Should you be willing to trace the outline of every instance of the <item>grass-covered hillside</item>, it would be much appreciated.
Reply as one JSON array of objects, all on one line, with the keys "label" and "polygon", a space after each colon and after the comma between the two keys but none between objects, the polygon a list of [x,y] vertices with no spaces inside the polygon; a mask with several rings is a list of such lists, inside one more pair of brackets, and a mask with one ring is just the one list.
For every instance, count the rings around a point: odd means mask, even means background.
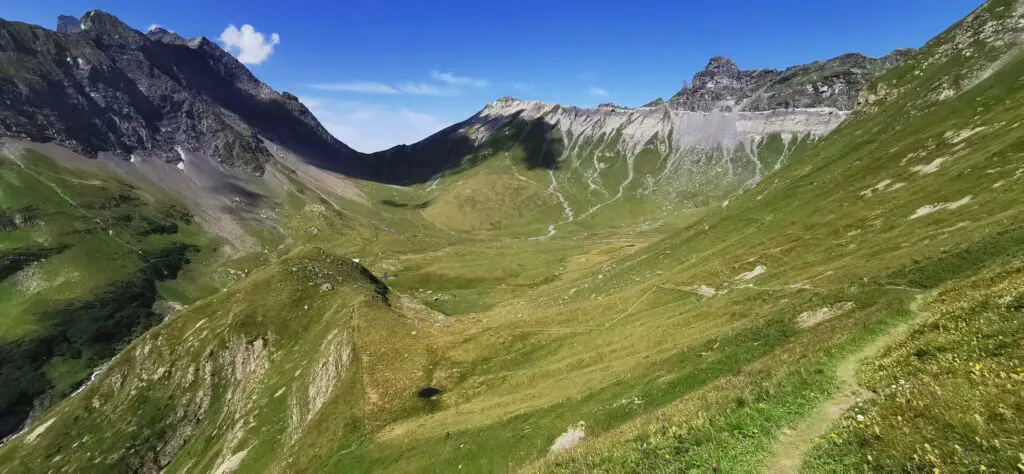
[{"label": "grass-covered hillside", "polygon": [[[298,181],[276,209],[284,243],[246,261],[246,273],[222,291],[205,295],[133,341],[85,389],[41,414],[25,431],[0,447],[0,472],[112,471],[221,472],[922,472],[1019,470],[1024,446],[1021,400],[1024,335],[1020,327],[1024,249],[1024,130],[1018,126],[1024,110],[1024,56],[1020,55],[1024,2],[992,0],[867,88],[861,108],[833,132],[793,152],[778,169],[708,205],[662,208],[640,197],[615,199],[586,226],[577,207],[567,182],[586,188],[588,174],[559,159],[556,170],[530,166],[532,145],[514,140],[473,167],[412,188],[362,182],[363,203],[331,199]],[[60,254],[14,258],[48,265],[82,244],[64,240],[11,246]],[[588,154],[621,177],[636,176],[643,150],[631,162]],[[110,235],[104,227],[95,239],[118,239],[152,251],[155,237]],[[186,224],[172,238],[187,241]]]},{"label": "grass-covered hillside", "polygon": [[185,266],[211,243],[193,223],[190,211],[170,197],[144,189],[115,176],[67,167],[36,151],[7,149],[0,157],[0,315],[0,352],[3,365],[0,369],[0,434],[9,435],[34,411],[38,413],[82,384],[99,364],[116,354],[127,342],[160,322],[166,315],[160,314],[158,302],[189,297],[162,282],[174,280]]}]

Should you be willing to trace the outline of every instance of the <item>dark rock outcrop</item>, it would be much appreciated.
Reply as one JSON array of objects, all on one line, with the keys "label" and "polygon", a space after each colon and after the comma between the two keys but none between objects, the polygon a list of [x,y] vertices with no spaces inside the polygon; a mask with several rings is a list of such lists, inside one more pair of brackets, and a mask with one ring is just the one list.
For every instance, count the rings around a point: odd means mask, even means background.
[{"label": "dark rock outcrop", "polygon": [[686,86],[670,99],[670,105],[675,109],[700,112],[719,111],[762,111],[786,109],[827,107],[848,111],[855,107],[860,90],[871,80],[889,68],[901,64],[914,50],[898,50],[881,58],[872,58],[859,54],[848,54],[829,60],[789,68],[784,71],[769,69],[743,71],[731,60],[721,56],[712,58],[706,68],[694,76],[692,83]]}]

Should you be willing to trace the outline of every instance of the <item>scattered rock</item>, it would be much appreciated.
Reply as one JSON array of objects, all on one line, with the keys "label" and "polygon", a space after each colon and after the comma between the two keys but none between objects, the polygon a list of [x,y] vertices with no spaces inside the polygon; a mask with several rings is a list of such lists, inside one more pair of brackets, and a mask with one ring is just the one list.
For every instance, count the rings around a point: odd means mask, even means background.
[{"label": "scattered rock", "polygon": [[323,292],[327,292],[332,291],[334,290],[334,286],[330,283],[325,283],[320,286],[320,291]]},{"label": "scattered rock", "polygon": [[967,196],[962,199],[954,202],[950,202],[926,205],[919,208],[914,213],[909,219],[915,219],[930,214],[939,210],[946,209],[952,210],[960,207],[968,203],[972,200],[973,196]]},{"label": "scattered rock", "polygon": [[553,453],[561,452],[572,448],[580,444],[583,440],[585,436],[585,421],[581,421],[567,428],[567,431],[558,437],[553,444],[549,451]]},{"label": "scattered rock", "polygon": [[716,292],[715,288],[704,285],[699,286],[694,289],[697,293],[705,297],[710,297],[715,296]]},{"label": "scattered rock", "polygon": [[804,328],[810,327],[850,311],[856,307],[855,303],[851,302],[842,302],[833,305],[805,312],[799,315],[797,319],[797,327]]},{"label": "scattered rock", "polygon": [[766,266],[759,264],[756,268],[748,272],[738,275],[734,280],[741,281],[745,281],[750,280],[766,272],[767,268]]}]

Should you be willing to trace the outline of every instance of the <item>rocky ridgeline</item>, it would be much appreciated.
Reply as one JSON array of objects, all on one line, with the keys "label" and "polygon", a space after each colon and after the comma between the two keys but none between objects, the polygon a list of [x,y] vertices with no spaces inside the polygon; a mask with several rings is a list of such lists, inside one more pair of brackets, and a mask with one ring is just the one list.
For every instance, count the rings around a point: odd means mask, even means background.
[{"label": "rocky ridgeline", "polygon": [[179,159],[175,146],[213,157],[222,163],[261,175],[270,156],[265,140],[287,147],[329,166],[358,175],[355,153],[328,133],[294,95],[276,92],[260,81],[230,54],[207,38],[186,39],[160,28],[146,35],[129,27],[113,16],[100,11],[90,11],[80,19],[61,15],[55,31],[23,23],[0,20],[0,118],[0,135],[40,142],[55,142],[90,157],[106,151],[126,157],[136,152],[173,161]]},{"label": "rocky ridgeline", "polygon": [[854,110],[860,90],[870,81],[889,68],[901,64],[913,54],[914,50],[901,49],[881,58],[872,58],[859,54],[848,54],[832,59],[789,68],[784,71],[771,69],[751,70],[740,70],[736,63],[726,57],[713,57],[703,71],[696,74],[692,81],[670,99],[669,104],[674,109],[700,112],[721,111],[761,111],[803,108],[831,108],[843,111]]}]

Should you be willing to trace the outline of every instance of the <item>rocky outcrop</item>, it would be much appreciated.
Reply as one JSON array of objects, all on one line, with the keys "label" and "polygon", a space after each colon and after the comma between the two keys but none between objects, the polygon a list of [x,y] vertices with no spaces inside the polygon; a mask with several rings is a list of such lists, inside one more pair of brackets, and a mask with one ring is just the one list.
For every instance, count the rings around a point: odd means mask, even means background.
[{"label": "rocky outcrop", "polygon": [[664,99],[660,97],[659,97],[654,100],[649,102],[641,107],[645,108],[654,107],[658,107],[663,105],[666,103]]},{"label": "rocky outcrop", "polygon": [[871,80],[889,68],[902,63],[912,54],[914,50],[898,50],[881,58],[872,58],[859,54],[848,54],[832,59],[789,68],[784,71],[769,69],[743,71],[731,60],[721,56],[712,58],[704,70],[696,74],[691,82],[669,100],[674,109],[699,112],[722,111],[762,111],[801,108],[831,108],[843,111],[851,111],[855,107],[860,90]]},{"label": "rocky outcrop", "polygon": [[[702,160],[709,169],[720,165],[707,159],[703,152],[732,153],[737,147],[756,154],[756,144],[770,136],[777,136],[783,141],[786,153],[791,139],[816,138],[827,134],[842,122],[855,107],[857,96],[865,84],[889,68],[902,63],[912,51],[900,50],[882,58],[874,59],[856,53],[781,71],[769,69],[750,71],[741,70],[732,60],[721,56],[712,58],[705,69],[694,76],[692,82],[666,102],[660,98],[634,109],[606,102],[590,109],[504,97],[488,105],[480,112],[464,122],[452,126],[416,144],[396,147],[373,155],[374,161],[388,171],[387,180],[401,184],[425,182],[443,173],[470,167],[497,151],[506,150],[515,144],[552,142],[557,134],[562,143],[534,147],[536,152],[527,151],[528,168],[537,164],[553,169],[571,153],[552,153],[559,147],[573,148],[571,144],[589,143],[617,136],[616,153],[629,160],[654,141],[669,162]],[[518,122],[523,130],[518,139],[506,140],[508,127]],[[743,183],[754,182],[764,176],[759,170]],[[489,140],[496,136],[502,137],[500,141]]]},{"label": "rocky outcrop", "polygon": [[187,39],[158,27],[147,35],[130,28],[114,16],[100,11],[89,11],[79,20],[61,16],[57,32],[27,24],[0,20],[0,118],[0,135],[40,142],[56,142],[89,157],[105,151],[127,157],[138,152],[172,161],[180,159],[175,147],[211,156],[221,163],[260,175],[271,156],[265,141],[289,148],[323,167],[360,176],[359,155],[330,135],[292,94],[279,94],[263,83],[231,55],[206,38]]}]

